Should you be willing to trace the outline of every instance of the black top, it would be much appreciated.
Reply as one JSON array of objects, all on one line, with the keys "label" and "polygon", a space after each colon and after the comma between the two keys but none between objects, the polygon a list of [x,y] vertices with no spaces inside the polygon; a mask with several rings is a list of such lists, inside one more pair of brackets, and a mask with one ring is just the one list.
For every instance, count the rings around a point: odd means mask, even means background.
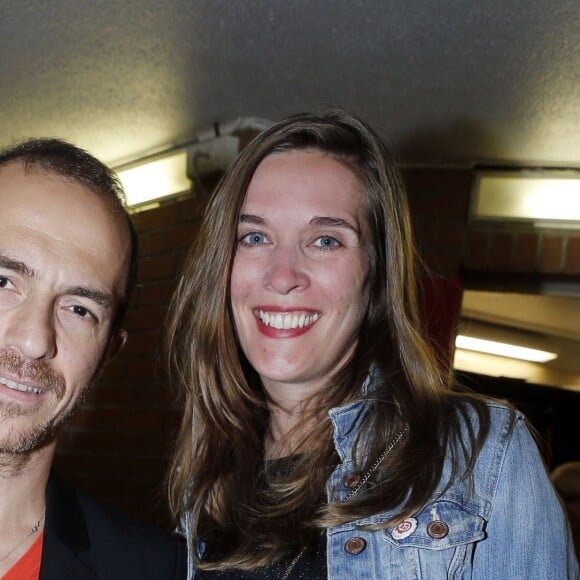
[{"label": "black top", "polygon": [[[236,569],[232,569],[223,571],[208,571],[198,570],[196,573],[196,579],[242,580],[244,579],[253,580],[279,580],[283,576],[291,562],[291,557],[280,561],[272,565],[252,569],[248,571]],[[326,549],[325,542],[321,541],[316,549],[306,551],[298,560],[287,580],[327,580]]]},{"label": "black top", "polygon": [[[284,558],[274,564],[249,570],[231,569],[223,571],[208,571],[200,570],[196,571],[196,579],[217,580],[281,580],[296,555]],[[326,537],[324,533],[315,545],[305,550],[297,561],[288,577],[288,580],[327,580],[326,547]],[[267,461],[265,465],[265,470],[270,476],[274,476],[291,472],[295,457],[289,457]],[[210,547],[207,553],[211,553]]]}]

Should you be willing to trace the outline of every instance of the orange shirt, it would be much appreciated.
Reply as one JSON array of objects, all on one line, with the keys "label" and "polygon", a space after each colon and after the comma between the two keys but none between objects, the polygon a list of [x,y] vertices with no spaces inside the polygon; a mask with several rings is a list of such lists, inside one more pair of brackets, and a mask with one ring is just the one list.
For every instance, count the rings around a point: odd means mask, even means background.
[{"label": "orange shirt", "polygon": [[18,560],[2,578],[2,580],[39,580],[43,541],[43,534],[40,534],[28,551]]}]

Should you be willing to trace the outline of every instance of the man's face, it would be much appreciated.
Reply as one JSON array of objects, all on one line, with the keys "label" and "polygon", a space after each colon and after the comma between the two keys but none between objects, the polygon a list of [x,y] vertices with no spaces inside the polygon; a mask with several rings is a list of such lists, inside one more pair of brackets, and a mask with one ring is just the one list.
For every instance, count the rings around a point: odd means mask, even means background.
[{"label": "man's face", "polygon": [[22,453],[38,447],[73,413],[103,363],[125,340],[125,332],[112,333],[112,321],[125,285],[129,255],[129,237],[119,216],[112,215],[98,196],[78,183],[37,168],[27,173],[19,161],[0,167],[0,453]]}]

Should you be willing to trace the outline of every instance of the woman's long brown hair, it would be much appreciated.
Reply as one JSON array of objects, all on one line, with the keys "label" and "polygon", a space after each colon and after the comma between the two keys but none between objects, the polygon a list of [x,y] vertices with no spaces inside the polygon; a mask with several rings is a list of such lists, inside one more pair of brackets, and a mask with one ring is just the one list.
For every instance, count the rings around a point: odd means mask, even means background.
[{"label": "woman's long brown hair", "polygon": [[[311,540],[325,528],[394,509],[396,516],[381,523],[382,528],[419,510],[440,486],[444,459],[449,452],[458,477],[470,469],[486,435],[487,415],[485,404],[476,398],[453,394],[449,388],[450,377],[436,359],[423,334],[418,306],[417,263],[406,196],[398,171],[381,140],[367,124],[343,110],[334,109],[321,116],[301,115],[286,119],[262,133],[243,150],[219,184],[208,205],[198,239],[192,247],[170,308],[166,348],[171,377],[181,396],[184,413],[169,477],[170,504],[176,518],[186,515],[192,544],[202,540],[208,548],[199,567],[207,569],[251,568],[273,562]],[[321,151],[346,164],[360,180],[369,232],[370,301],[355,352],[328,387],[309,407],[308,429],[290,475],[272,476],[264,471],[263,439],[269,424],[267,400],[259,379],[237,344],[229,297],[230,274],[236,249],[237,222],[251,178],[260,162],[271,153],[308,149]],[[409,428],[404,438],[377,469],[371,486],[358,499],[345,503],[326,498],[326,483],[337,462],[328,410],[365,397],[368,411],[358,424],[353,459],[359,471],[366,471],[405,424]],[[364,394],[361,389],[371,367],[380,380],[372,391]],[[467,439],[459,434],[467,424]]]}]

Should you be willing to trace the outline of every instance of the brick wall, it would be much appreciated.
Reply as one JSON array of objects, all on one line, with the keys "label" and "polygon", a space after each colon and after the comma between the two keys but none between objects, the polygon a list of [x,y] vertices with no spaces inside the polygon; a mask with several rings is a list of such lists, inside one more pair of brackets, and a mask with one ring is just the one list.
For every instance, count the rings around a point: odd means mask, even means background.
[{"label": "brick wall", "polygon": [[160,359],[161,334],[168,302],[172,292],[178,268],[199,224],[203,203],[196,198],[169,203],[159,208],[136,214],[134,220],[139,234],[140,246],[139,279],[128,313],[125,326],[130,333],[126,348],[109,365],[99,383],[89,394],[85,406],[61,434],[55,464],[59,473],[76,486],[135,518],[169,528],[170,524],[163,486],[169,455],[172,434],[177,424],[179,412],[175,407],[173,394],[167,383]]},{"label": "brick wall", "polygon": [[566,231],[551,230],[535,230],[515,227],[510,230],[492,226],[474,225],[469,229],[464,258],[465,270],[480,271],[507,272],[518,274],[541,274],[571,276],[580,274],[580,234]]},{"label": "brick wall", "polygon": [[471,173],[465,170],[407,169],[404,174],[417,241],[422,255],[430,271],[447,278],[456,277],[461,267],[463,242],[465,234],[471,184]]}]

